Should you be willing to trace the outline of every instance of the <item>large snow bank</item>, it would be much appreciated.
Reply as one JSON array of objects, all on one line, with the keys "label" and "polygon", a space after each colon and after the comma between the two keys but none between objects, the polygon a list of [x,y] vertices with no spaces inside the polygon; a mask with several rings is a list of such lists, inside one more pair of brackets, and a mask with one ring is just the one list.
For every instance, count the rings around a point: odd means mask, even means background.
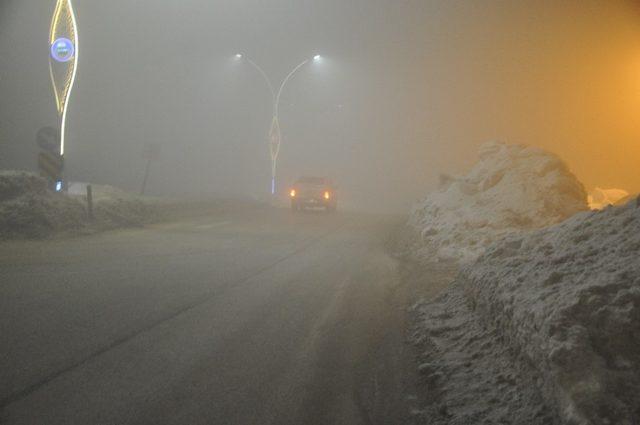
[{"label": "large snow bank", "polygon": [[588,209],[585,189],[558,156],[538,148],[492,142],[482,145],[479,154],[479,160],[465,177],[442,176],[440,188],[429,195],[413,209],[408,225],[416,236],[413,249],[417,251],[417,255],[426,259],[451,259],[465,262],[477,258],[489,244],[511,232],[534,229],[555,224],[581,211]]},{"label": "large snow bank", "polygon": [[541,384],[545,398],[556,405],[562,422],[569,424],[640,424],[640,199],[621,207],[611,207],[602,211],[581,213],[559,225],[522,235],[513,235],[494,245],[472,265],[464,267],[459,278],[467,301],[489,326],[496,329],[499,339],[536,368],[542,377]]},{"label": "large snow bank", "polygon": [[[132,226],[139,226],[154,219],[157,214],[158,206],[154,204],[151,200],[145,199],[110,185],[103,185],[91,184],[94,209],[95,223],[97,223],[103,228],[112,228]],[[86,204],[86,191],[87,183],[71,183],[68,189],[68,193],[73,197],[80,200]]]},{"label": "large snow bank", "polygon": [[18,171],[0,171],[0,239],[23,237],[31,238],[44,237],[56,232],[77,230],[92,231],[131,226],[138,226],[155,219],[159,207],[111,186],[93,185],[94,218],[90,220],[87,215],[86,204],[86,185],[75,185],[71,194],[56,193],[48,189],[46,180],[36,174]]},{"label": "large snow bank", "polygon": [[11,237],[41,237],[58,230],[76,229],[80,226],[85,215],[83,204],[62,194],[48,190],[46,180],[32,173],[13,171],[0,171],[0,239]]},{"label": "large snow bank", "polygon": [[92,194],[94,201],[125,199],[140,199],[132,194],[116,187],[109,185],[102,185],[79,182],[70,182],[68,186],[67,192],[69,195],[86,197],[87,190],[87,186],[91,184],[92,190]]},{"label": "large snow bank", "polygon": [[[416,304],[412,310],[418,317],[411,341],[420,348],[419,373],[423,396],[415,413],[421,420],[415,423],[427,425],[468,425],[472,424],[533,425],[556,425],[560,422],[552,404],[547,403],[538,389],[540,376],[527,362],[518,362],[509,344],[502,344],[496,331],[483,323],[475,313],[470,310],[459,282],[452,283],[441,296],[431,302]],[[439,265],[430,265],[430,273],[437,273]]]}]

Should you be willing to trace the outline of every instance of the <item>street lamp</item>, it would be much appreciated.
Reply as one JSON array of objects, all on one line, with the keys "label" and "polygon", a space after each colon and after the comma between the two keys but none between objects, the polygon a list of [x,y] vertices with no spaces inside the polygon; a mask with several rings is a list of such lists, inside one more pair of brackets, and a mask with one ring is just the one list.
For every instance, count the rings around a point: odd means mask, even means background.
[{"label": "street lamp", "polygon": [[[60,142],[60,156],[64,155],[65,145],[65,132],[68,103],[75,81],[76,76],[79,50],[78,44],[78,34],[75,14],[71,0],[58,0],[55,9],[52,19],[50,33],[51,54],[50,59],[50,74],[56,100],[56,104],[61,121]],[[58,65],[61,72],[56,73]]]},{"label": "street lamp", "polygon": [[56,155],[52,156],[53,152],[39,155],[39,166],[47,170],[47,174],[54,184],[55,191],[60,191],[63,187],[63,177],[67,115],[70,96],[75,83],[79,51],[78,32],[75,14],[71,0],[57,0],[51,22],[49,38],[50,51],[49,56],[49,68],[51,81],[53,88],[60,125],[58,145]]},{"label": "street lamp", "polygon": [[[271,170],[272,174],[271,187],[271,194],[274,195],[276,187],[276,173],[277,159],[279,154],[281,142],[281,133],[279,121],[279,109],[281,96],[286,85],[298,70],[311,61],[311,59],[307,59],[296,66],[285,78],[276,92],[275,87],[266,73],[260,66],[251,59],[240,53],[235,55],[236,60],[246,60],[250,65],[256,69],[266,82],[272,95],[273,117],[269,134],[269,143],[271,158]],[[315,55],[312,59],[316,63],[322,60],[321,55]]]}]

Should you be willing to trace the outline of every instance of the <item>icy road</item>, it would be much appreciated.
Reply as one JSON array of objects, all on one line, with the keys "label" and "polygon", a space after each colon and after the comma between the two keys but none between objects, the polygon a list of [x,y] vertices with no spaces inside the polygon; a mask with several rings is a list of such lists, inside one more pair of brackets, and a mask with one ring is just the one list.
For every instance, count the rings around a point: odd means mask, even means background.
[{"label": "icy road", "polygon": [[408,383],[404,322],[405,298],[397,276],[397,265],[385,252],[384,241],[396,222],[392,218],[351,214],[298,214],[264,208],[239,214],[215,215],[86,237],[35,242],[0,242],[0,424],[371,424],[396,422],[408,409],[403,405]]}]

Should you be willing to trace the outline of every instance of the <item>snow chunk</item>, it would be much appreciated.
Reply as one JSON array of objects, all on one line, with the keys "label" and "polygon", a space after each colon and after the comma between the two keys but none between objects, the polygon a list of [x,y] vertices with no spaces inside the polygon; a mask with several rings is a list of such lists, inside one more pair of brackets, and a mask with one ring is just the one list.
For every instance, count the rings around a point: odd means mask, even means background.
[{"label": "snow chunk", "polygon": [[590,209],[595,210],[600,210],[610,205],[622,205],[628,202],[631,196],[628,192],[622,189],[602,189],[597,187],[589,193],[588,200]]},{"label": "snow chunk", "polygon": [[479,153],[479,160],[465,177],[441,176],[439,189],[413,208],[408,224],[417,236],[416,245],[418,256],[427,259],[451,259],[466,262],[473,260],[483,253],[486,246],[510,233],[539,228],[555,224],[577,213],[588,209],[586,190],[559,157],[539,148],[492,142],[482,145]]}]

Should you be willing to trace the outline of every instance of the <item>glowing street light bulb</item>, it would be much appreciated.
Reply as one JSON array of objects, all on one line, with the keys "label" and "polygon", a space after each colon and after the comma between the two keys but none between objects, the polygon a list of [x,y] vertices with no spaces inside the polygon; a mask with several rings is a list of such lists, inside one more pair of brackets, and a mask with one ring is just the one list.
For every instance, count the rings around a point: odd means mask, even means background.
[{"label": "glowing street light bulb", "polygon": [[239,53],[235,55],[235,58],[238,59],[242,59],[243,57],[244,56],[240,53]]},{"label": "glowing street light bulb", "polygon": [[318,54],[319,55],[315,55],[313,58],[313,60],[317,62],[321,60],[322,58],[322,56]]}]

